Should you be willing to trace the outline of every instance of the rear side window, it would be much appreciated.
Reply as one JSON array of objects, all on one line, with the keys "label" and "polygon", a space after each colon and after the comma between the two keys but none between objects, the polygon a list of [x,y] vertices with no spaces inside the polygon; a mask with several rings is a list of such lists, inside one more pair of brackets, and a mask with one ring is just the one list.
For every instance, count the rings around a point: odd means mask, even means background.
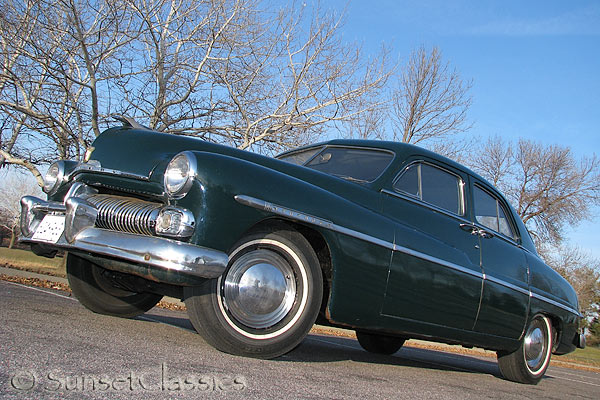
[{"label": "rear side window", "polygon": [[507,211],[501,202],[494,196],[485,191],[479,187],[475,185],[473,196],[474,194],[474,205],[476,222],[486,227],[513,239],[516,239],[516,236],[509,220],[507,217]]},{"label": "rear side window", "polygon": [[460,215],[464,215],[463,196],[463,180],[458,176],[445,170],[429,164],[423,163],[413,163],[398,177],[393,186],[394,190],[400,193],[414,197],[420,200],[455,214]]}]

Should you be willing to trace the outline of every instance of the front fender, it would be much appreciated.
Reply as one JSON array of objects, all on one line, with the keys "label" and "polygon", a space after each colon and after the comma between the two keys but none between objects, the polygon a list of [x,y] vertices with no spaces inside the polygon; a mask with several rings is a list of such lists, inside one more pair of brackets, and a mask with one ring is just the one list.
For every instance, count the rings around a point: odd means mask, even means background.
[{"label": "front fender", "polygon": [[[249,161],[221,154],[197,151],[193,153],[196,158],[198,170],[194,187],[185,198],[174,202],[177,205],[188,208],[194,212],[199,222],[194,235],[191,240],[198,244],[226,251],[250,228],[262,220],[276,216],[286,220],[286,215],[269,208],[254,207],[242,201],[236,200],[236,196],[245,196],[306,214],[388,242],[392,242],[394,231],[391,222],[369,208],[292,175]],[[353,192],[353,197],[362,197],[362,203],[377,206],[379,202],[379,194],[367,188],[361,188],[356,184],[342,182],[342,186],[351,185],[346,191]],[[331,177],[333,186],[339,183],[339,179]],[[289,215],[288,219],[298,222],[296,217]],[[317,174],[308,170],[307,175]],[[305,221],[309,226],[311,221]]]},{"label": "front fender", "polygon": [[[194,152],[198,169],[195,187],[185,198],[178,201],[177,205],[192,209],[195,213],[202,214],[192,240],[199,245],[229,252],[235,243],[251,228],[270,219],[275,218],[307,226],[321,234],[329,248],[332,264],[332,284],[328,307],[328,317],[333,321],[352,326],[365,326],[378,320],[388,273],[394,237],[394,223],[364,204],[376,207],[380,204],[380,194],[374,190],[308,170],[306,180],[253,162],[220,154],[204,152]],[[324,179],[331,179],[329,186],[343,192],[339,195],[307,181],[315,174],[321,186]],[[362,200],[353,201],[345,197]]]}]

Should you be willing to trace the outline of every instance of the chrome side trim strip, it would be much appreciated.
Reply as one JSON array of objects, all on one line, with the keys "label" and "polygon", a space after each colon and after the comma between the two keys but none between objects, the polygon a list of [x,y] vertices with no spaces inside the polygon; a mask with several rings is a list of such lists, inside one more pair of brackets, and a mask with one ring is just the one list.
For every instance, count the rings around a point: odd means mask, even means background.
[{"label": "chrome side trim strip", "polygon": [[472,270],[462,266],[392,243],[336,224],[328,220],[262,200],[250,196],[242,195],[233,196],[236,201],[242,204],[301,222],[304,222],[329,229],[391,250],[401,252],[411,256],[435,263],[481,279],[484,281],[488,280],[526,295],[556,306],[581,317],[579,312],[570,307],[557,302],[546,297],[532,292],[528,290],[481,272]]},{"label": "chrome side trim strip", "polygon": [[250,196],[242,195],[237,195],[233,198],[241,204],[276,214],[296,221],[303,222],[329,229],[333,231],[347,235],[394,251],[394,244],[354,230],[340,226],[328,220],[281,206],[262,200]]},{"label": "chrome side trim strip", "polygon": [[473,270],[467,268],[426,254],[398,245],[394,245],[393,250],[401,252],[411,256],[435,263],[458,271],[469,275],[484,279],[484,276],[481,272]]},{"label": "chrome side trim strip", "polygon": [[472,270],[464,267],[417,251],[350,229],[336,224],[330,221],[301,212],[277,205],[269,202],[244,195],[235,195],[235,200],[242,204],[263,210],[301,222],[305,222],[326,228],[345,235],[349,236],[395,251],[401,252],[411,256],[442,265],[479,278],[484,278],[481,272]]},{"label": "chrome side trim strip", "polygon": [[555,306],[572,313],[580,317],[584,316],[578,311],[570,307],[539,294],[532,292],[530,292],[530,296],[537,299]]},{"label": "chrome side trim strip", "polygon": [[521,293],[527,296],[531,296],[531,292],[527,289],[520,287],[505,281],[486,274],[485,279],[500,285],[511,289]]}]

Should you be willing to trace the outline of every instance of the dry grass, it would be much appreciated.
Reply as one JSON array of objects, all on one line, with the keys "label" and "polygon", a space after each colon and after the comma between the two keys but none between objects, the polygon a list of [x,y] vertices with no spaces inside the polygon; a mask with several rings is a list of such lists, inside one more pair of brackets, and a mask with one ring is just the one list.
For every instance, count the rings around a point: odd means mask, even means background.
[{"label": "dry grass", "polygon": [[0,266],[53,276],[62,277],[66,276],[65,272],[64,259],[61,257],[49,258],[37,256],[30,251],[15,249],[0,248]]},{"label": "dry grass", "polygon": [[[31,278],[12,276],[0,274],[0,280],[2,280],[20,284],[28,286],[38,287],[50,289],[60,290],[65,292],[71,294],[71,289],[67,284],[61,283],[35,278]],[[186,311],[185,305],[176,304],[161,300],[157,305],[157,307],[171,310],[182,311]]]}]

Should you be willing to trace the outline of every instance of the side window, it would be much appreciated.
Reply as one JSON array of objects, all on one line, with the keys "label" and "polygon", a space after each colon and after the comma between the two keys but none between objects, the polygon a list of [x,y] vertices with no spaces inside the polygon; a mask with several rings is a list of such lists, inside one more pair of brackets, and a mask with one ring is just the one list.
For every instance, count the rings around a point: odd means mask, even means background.
[{"label": "side window", "polygon": [[482,189],[476,186],[474,187],[474,200],[475,216],[477,223],[511,238],[516,239],[516,236],[507,217],[507,213],[503,205],[498,199]]},{"label": "side window", "polygon": [[420,164],[413,164],[397,179],[394,185],[394,190],[416,197],[420,199],[420,185],[419,181],[420,169]]},{"label": "side window", "polygon": [[398,178],[394,183],[393,188],[397,191],[441,208],[455,214],[463,215],[462,194],[462,180],[457,176],[441,169],[425,163],[416,163],[409,166]]}]

